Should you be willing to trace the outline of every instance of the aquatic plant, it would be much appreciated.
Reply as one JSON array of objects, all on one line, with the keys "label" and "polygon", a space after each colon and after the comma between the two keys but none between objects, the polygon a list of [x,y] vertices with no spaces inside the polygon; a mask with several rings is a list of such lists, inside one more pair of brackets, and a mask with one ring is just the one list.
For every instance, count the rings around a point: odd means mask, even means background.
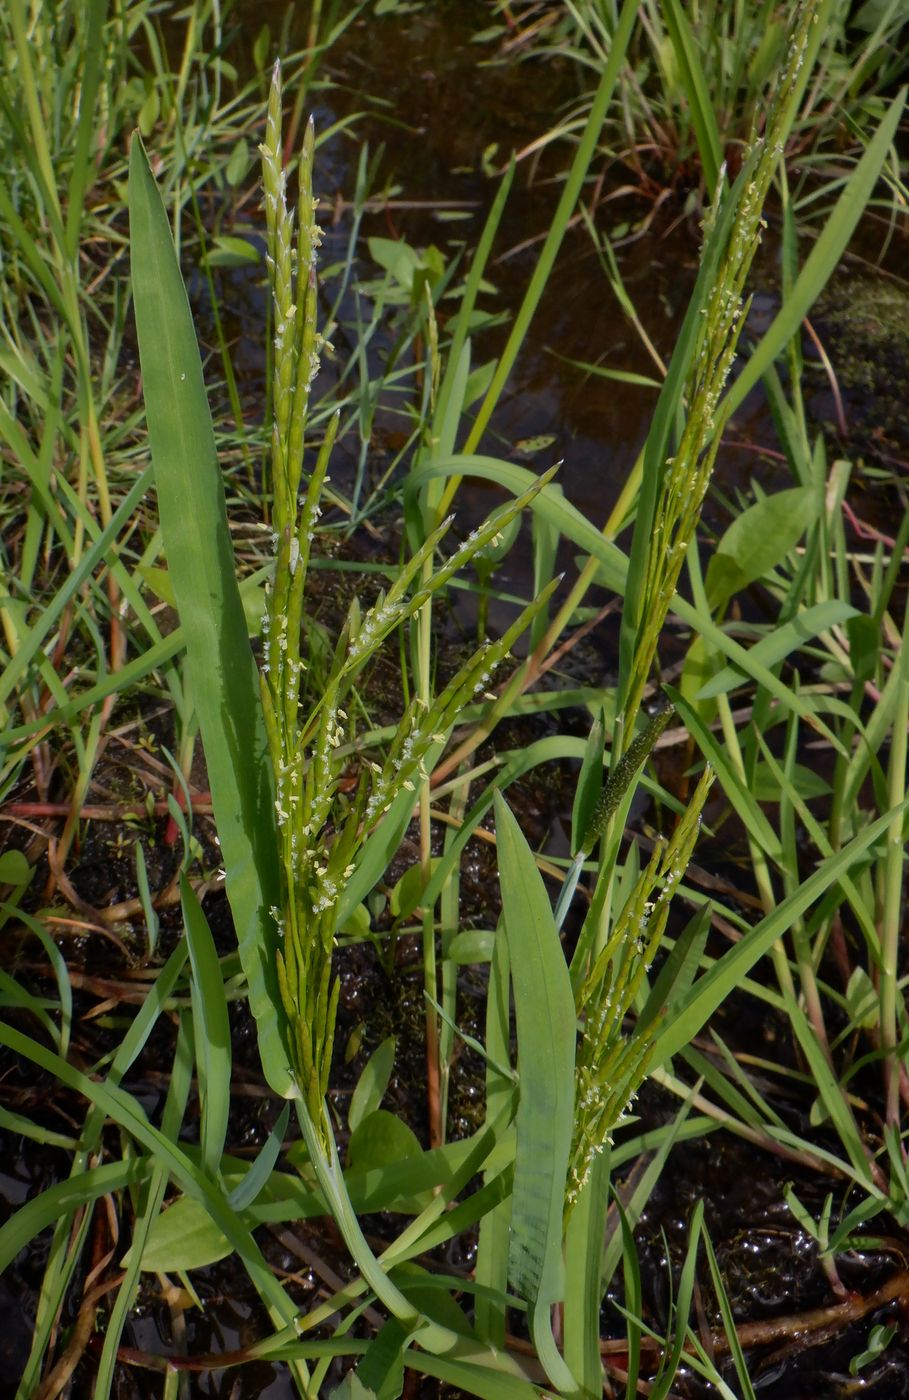
[{"label": "aquatic plant", "polygon": [[[629,61],[622,74],[620,98],[603,133],[601,151],[610,164],[619,163],[630,175],[638,190],[661,204],[671,190],[692,199],[698,192],[710,202],[725,166],[737,171],[749,148],[753,131],[763,129],[766,87],[786,63],[792,15],[771,0],[752,5],[730,5],[714,0],[689,8],[673,0],[643,0]],[[859,160],[863,145],[905,75],[907,66],[900,4],[864,5],[857,10],[845,0],[826,0],[811,40],[810,84],[803,78],[786,140],[788,157],[800,168],[791,199],[800,221],[821,219],[847,168]],[[582,86],[594,81],[611,54],[618,7],[589,0],[570,0],[565,6],[542,3],[514,10],[504,2],[505,23],[485,27],[481,40],[500,47],[500,62],[570,62]],[[574,141],[585,119],[589,96],[572,102],[562,120],[536,138],[520,155],[529,158],[554,141]],[[897,175],[892,194],[881,196],[885,208],[899,200]]]}]

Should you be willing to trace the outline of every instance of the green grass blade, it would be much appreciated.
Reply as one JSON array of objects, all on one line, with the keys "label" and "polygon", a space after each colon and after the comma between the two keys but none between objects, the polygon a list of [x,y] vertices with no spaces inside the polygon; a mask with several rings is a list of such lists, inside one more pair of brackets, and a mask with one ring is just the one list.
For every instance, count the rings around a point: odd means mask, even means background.
[{"label": "green grass blade", "polygon": [[[619,593],[624,593],[627,560],[620,549],[604,537],[600,530],[595,526],[557,490],[547,484],[529,503],[530,509],[588,553],[596,556],[602,568],[597,581]],[[440,458],[423,466],[408,479],[404,494],[420,489],[432,476],[460,476],[465,475],[495,482],[516,497],[528,491],[538,479],[537,474],[521,466],[479,454],[460,453],[445,459]]]},{"label": "green grass blade", "polygon": [[405,1355],[405,1365],[419,1376],[429,1375],[482,1400],[539,1400],[545,1393],[540,1387],[529,1381],[469,1362],[421,1353],[412,1354],[408,1351]]},{"label": "green grass blade", "polygon": [[201,1108],[200,1140],[203,1169],[210,1178],[216,1179],[225,1144],[231,1096],[231,1046],[226,994],[219,960],[209,926],[195,893],[185,876],[180,876],[181,901],[192,970],[192,998],[195,1040],[195,1052]]},{"label": "green grass blade", "polygon": [[695,913],[676,939],[675,944],[655,980],[638,1017],[636,1034],[641,1035],[659,1015],[664,1013],[671,1015],[673,1008],[687,996],[695,977],[710,929],[711,907],[708,903]]},{"label": "green grass blade", "polygon": [[627,1357],[627,1373],[626,1392],[629,1396],[637,1394],[637,1383],[640,1366],[640,1345],[642,1329],[640,1321],[643,1315],[643,1291],[639,1261],[631,1224],[620,1200],[616,1197],[615,1208],[618,1214],[621,1232],[626,1323]]},{"label": "green grass blade", "polygon": [[290,1105],[285,1103],[280,1115],[267,1139],[245,1177],[229,1194],[228,1202],[232,1209],[242,1212],[255,1201],[270,1178],[279,1157],[289,1121]]},{"label": "green grass blade", "polygon": [[784,864],[779,838],[762,808],[727,755],[726,747],[718,741],[710,729],[704,724],[695,710],[676,692],[668,687],[672,701],[703,756],[716,772],[727,798],[747,829],[750,838],[757,844],[767,857],[779,866]]},{"label": "green grass blade", "polygon": [[904,87],[892,103],[843,190],[790,293],[784,300],[779,312],[722,401],[717,418],[719,424],[740,405],[762,375],[798,331],[801,323],[837,266],[874,189],[900,123],[906,98]]},{"label": "green grass blade", "polygon": [[251,1010],[256,1019],[263,1070],[272,1089],[288,1097],[294,1090],[282,1033],[275,961],[276,928],[267,911],[278,902],[278,869],[273,796],[256,672],[237,582],[213,431],[191,313],[164,208],[139,138],[134,137],[130,155],[129,192],[133,291],[150,440],[163,538],[186,640],[188,668],[206,756],[210,786]]},{"label": "green grass blade", "polygon": [[447,356],[445,372],[440,386],[433,426],[433,437],[438,440],[436,455],[445,456],[454,451],[457,427],[463,410],[464,385],[458,381],[466,375],[470,362],[468,335],[471,321],[488,259],[509,196],[516,165],[512,158],[501,180],[470,267],[463,295],[454,322],[451,345]]},{"label": "green grass blade", "polygon": [[[93,1392],[93,1400],[105,1400],[112,1389],[122,1334],[138,1291],[143,1252],[160,1211],[169,1180],[168,1170],[159,1162],[155,1162],[148,1181],[144,1183],[132,1227],[132,1236],[128,1259],[122,1261],[124,1274],[109,1314]],[[192,1018],[185,1014],[180,1020],[171,1076],[162,1117],[162,1132],[173,1140],[178,1136],[183,1119],[192,1079],[192,1057],[189,1045],[188,1025]]]},{"label": "green grass blade", "polygon": [[[508,1064],[510,1045],[510,972],[507,939],[500,921],[495,940],[490,967],[486,1012],[486,1121],[489,1125],[511,1104],[515,1091],[513,1082],[494,1067],[499,1063]],[[510,1198],[485,1216],[480,1225],[475,1272],[476,1282],[490,1291],[478,1297],[475,1308],[475,1326],[479,1337],[498,1347],[505,1347],[506,1311],[504,1299],[507,1288],[508,1243],[511,1203]],[[487,1170],[484,1181],[492,1180],[492,1172]]]},{"label": "green grass blade", "polygon": [[566,1285],[564,1311],[564,1348],[566,1364],[579,1380],[583,1395],[599,1395],[603,1388],[603,1369],[599,1346],[600,1334],[600,1317],[603,1289],[603,1242],[610,1181],[610,1164],[608,1151],[594,1157],[588,1178],[582,1187],[568,1223],[565,1248]]},{"label": "green grass blade", "polygon": [[859,1128],[845,1093],[819,1043],[816,1033],[798,1003],[791,1001],[786,1010],[803,1053],[814,1084],[858,1179],[870,1189],[873,1185],[868,1158]]},{"label": "green grass blade", "polygon": [[679,1280],[678,1291],[674,1309],[674,1331],[672,1348],[663,1359],[662,1372],[651,1391],[651,1400],[667,1400],[681,1360],[688,1333],[687,1320],[690,1314],[696,1281],[696,1270],[697,1252],[703,1226],[704,1204],[702,1200],[695,1206],[690,1227],[689,1244]]},{"label": "green grass blade", "polygon": [[61,614],[103,559],[131,518],[148,487],[148,474],[144,471],[137,479],[110,522],[100,534],[90,550],[85,553],[79,563],[68,576],[65,583],[35,621],[19,648],[0,676],[0,705],[4,702],[18,683],[26,675],[28,666],[39,652],[42,643]]},{"label": "green grass blade", "polygon": [[737,1331],[733,1311],[722,1277],[709,1234],[705,1227],[702,1233],[711,1278],[719,1305],[725,1333],[729,1342],[730,1350],[739,1384],[739,1394],[743,1400],[756,1400],[756,1394],[749,1375],[744,1355]]},{"label": "green grass blade", "polygon": [[602,129],[603,121],[614,91],[637,13],[639,0],[625,0],[610,46],[609,55],[592,101],[591,108],[546,239],[529,285],[517,314],[507,343],[465,445],[465,451],[469,453],[478,445],[505,386],[549,278],[567,226],[573,214]]},{"label": "green grass blade", "polygon": [[692,31],[684,11],[678,0],[664,0],[662,10],[690,111],[708,195],[713,197],[723,158],[722,144],[705,77]]},{"label": "green grass blade", "polygon": [[222,1194],[199,1169],[183,1149],[151,1124],[138,1101],[109,1080],[102,1082],[95,1081],[12,1027],[0,1023],[0,1043],[52,1075],[61,1084],[84,1096],[103,1115],[108,1116],[146,1148],[151,1159],[160,1161],[184,1191],[202,1203],[238,1254],[273,1317],[283,1322],[290,1322],[296,1314],[295,1307],[271,1272],[250,1234],[245,1221],[230,1209]]},{"label": "green grass blade", "polygon": [[77,1176],[56,1183],[20,1207],[0,1229],[0,1272],[6,1269],[35,1236],[65,1215],[104,1195],[143,1182],[151,1169],[151,1161],[147,1156],[108,1163],[88,1169]]},{"label": "green grass blade", "polygon": [[[886,831],[894,816],[894,812],[888,812],[869,825],[846,846],[821,864],[797,889],[763,919],[729,952],[716,961],[711,969],[698,980],[670,1023],[660,1032],[655,1041],[652,1065],[657,1067],[690,1042],[725,998],[730,995],[750,969],[809,907],[859,861],[864,854]],[[905,811],[905,801],[898,810]]]},{"label": "green grass blade", "polygon": [[549,1378],[559,1389],[576,1390],[576,1383],[556,1350],[551,1331],[550,1309],[563,1295],[562,1224],[573,1119],[576,1017],[569,975],[545,887],[520,827],[501,795],[495,794],[495,812],[504,922],[509,949],[514,994],[520,1082],[509,1273],[515,1287],[532,1304],[532,1333]]},{"label": "green grass blade", "polygon": [[[762,667],[771,668],[821,633],[858,615],[857,610],[847,603],[837,600],[831,600],[808,607],[800,612],[789,622],[781,627],[775,627],[753,645],[748,652]],[[725,667],[699,690],[696,699],[703,700],[723,694],[745,683],[746,677],[736,666]]]}]

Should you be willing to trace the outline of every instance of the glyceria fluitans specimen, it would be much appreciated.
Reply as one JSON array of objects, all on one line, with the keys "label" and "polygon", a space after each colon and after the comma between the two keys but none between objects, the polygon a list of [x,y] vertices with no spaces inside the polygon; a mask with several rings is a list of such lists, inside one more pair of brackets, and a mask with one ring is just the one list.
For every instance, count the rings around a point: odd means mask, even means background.
[{"label": "glyceria fluitans specimen", "polygon": [[498,639],[485,639],[437,697],[408,704],[381,763],[363,756],[354,793],[344,793],[340,780],[357,740],[345,703],[358,676],[381,645],[479,551],[487,547],[532,500],[553,474],[548,472],[520,496],[489,515],[440,566],[433,569],[434,556],[453,520],[448,516],[401,567],[392,585],[365,611],[353,600],[326,673],[315,688],[306,685],[307,663],[301,652],[305,581],[338,416],[331,419],[308,478],[303,468],[310,393],[325,343],[316,328],[316,269],[320,237],[312,188],[314,129],[307,123],[299,164],[299,196],[296,219],[288,208],[282,155],[280,66],[275,65],[262,153],[269,272],[274,306],[273,422],[271,442],[275,560],[263,626],[264,652],[260,686],[275,787],[275,812],[281,871],[281,902],[271,910],[279,932],[278,976],[294,1073],[312,1121],[328,1147],[323,1106],[332,1054],[337,994],[332,978],[332,954],[340,901],[365,842],[400,794],[414,793],[466,704],[486,692],[494,673],[559,583],[555,578]]},{"label": "glyceria fluitans specimen", "polygon": [[[763,217],[765,199],[783,151],[785,137],[793,116],[812,28],[817,18],[818,0],[805,0],[798,13],[790,39],[788,60],[768,109],[766,133],[753,135],[741,179],[741,189],[726,247],[720,258],[716,277],[701,310],[702,325],[690,363],[685,390],[685,418],[677,450],[661,464],[652,524],[644,542],[646,560],[638,598],[632,600],[624,626],[635,631],[623,709],[622,750],[632,742],[636,717],[642,702],[662,630],[712,474],[726,416],[723,395],[748,310],[744,287],[766,223]],[[723,176],[704,226],[708,236],[730,191]]]}]

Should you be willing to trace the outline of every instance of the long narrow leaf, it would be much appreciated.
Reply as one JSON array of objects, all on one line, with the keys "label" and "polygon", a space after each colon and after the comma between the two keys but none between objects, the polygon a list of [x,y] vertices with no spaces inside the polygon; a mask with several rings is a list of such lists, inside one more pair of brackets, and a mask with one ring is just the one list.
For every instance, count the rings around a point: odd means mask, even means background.
[{"label": "long narrow leaf", "polygon": [[898,128],[906,99],[904,87],[892,103],[843,190],[791,291],[785,298],[778,314],[728,391],[721,405],[718,421],[722,421],[735,410],[791,339],[837,266],[877,182]]},{"label": "long narrow leaf", "polygon": [[242,964],[248,981],[250,1006],[256,1019],[263,1069],[271,1087],[286,1097],[295,1092],[282,1035],[275,961],[276,928],[267,911],[279,901],[274,804],[256,672],[239,592],[211,420],[190,309],[166,214],[140,141],[136,135],[130,151],[129,194],[133,292],[149,432],[163,538],[186,641],[188,667],[204,745],[214,810],[225,862],[228,895],[234,915]]},{"label": "long narrow leaf", "polygon": [[723,157],[722,145],[714,111],[710,101],[708,85],[700,60],[694,36],[683,8],[678,0],[664,0],[662,9],[694,126],[707,192],[713,197]]},{"label": "long narrow leaf", "polygon": [[504,921],[509,950],[515,1003],[520,1083],[509,1271],[514,1285],[532,1304],[532,1330],[537,1348],[553,1384],[573,1391],[577,1386],[557,1352],[551,1335],[550,1308],[563,1297],[562,1225],[573,1118],[576,1017],[570,979],[546,890],[519,825],[499,792],[494,796]]},{"label": "long narrow leaf", "polygon": [[[811,905],[860,860],[869,847],[885,833],[895,813],[888,812],[869,825],[845,847],[823,862],[798,888],[763,919],[729,952],[722,956],[706,974],[698,980],[672,1020],[655,1039],[652,1065],[657,1067],[690,1042],[721,1003],[740,984],[742,979],[751,968]],[[904,811],[907,803],[903,803],[899,810]]]},{"label": "long narrow leaf", "polygon": [[193,975],[192,994],[194,1018],[196,1059],[201,1107],[200,1137],[203,1169],[210,1178],[216,1178],[225,1143],[230,1102],[231,1072],[231,1046],[226,997],[222,972],[210,929],[196,895],[185,876],[180,876],[181,901]]}]

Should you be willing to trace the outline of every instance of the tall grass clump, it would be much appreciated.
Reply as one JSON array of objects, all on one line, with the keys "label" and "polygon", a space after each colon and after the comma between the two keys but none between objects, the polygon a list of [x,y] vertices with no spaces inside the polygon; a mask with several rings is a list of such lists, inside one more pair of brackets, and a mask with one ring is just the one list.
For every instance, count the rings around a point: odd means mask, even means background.
[{"label": "tall grass clump", "polygon": [[[595,1326],[600,1294],[577,1297],[559,1278],[561,1227],[547,1202],[565,1191],[571,1208],[565,1240],[569,1273],[596,1276],[612,1133],[640,1082],[698,1030],[704,1010],[735,984],[732,979],[771,948],[782,974],[786,972],[776,935],[786,926],[781,907],[767,904],[764,925],[751,931],[734,954],[717,960],[706,977],[693,981],[691,960],[703,946],[707,925],[690,924],[668,965],[656,1003],[643,992],[645,972],[659,948],[673,886],[683,878],[712,776],[707,768],[665,857],[659,850],[627,894],[619,882],[619,842],[636,776],[660,727],[653,719],[637,734],[638,722],[667,614],[681,609],[675,592],[692,543],[725,422],[733,404],[728,382],[747,310],[744,287],[764,225],[763,206],[803,89],[820,7],[802,5],[787,44],[787,60],[767,115],[765,135],[753,139],[734,186],[727,191],[722,170],[709,217],[698,283],[645,448],[621,625],[619,677],[614,702],[610,778],[577,849],[557,913],[561,923],[576,880],[596,841],[600,846],[590,903],[570,968],[582,1033],[577,1056],[563,1055],[561,1072],[578,1074],[572,1130],[552,1113],[568,1091],[528,1055],[523,1068],[520,999],[534,1007],[527,1020],[552,1021],[568,998],[557,990],[556,958],[535,980],[517,974],[520,1091],[514,1196],[524,1207],[524,1218],[513,1212],[509,1276],[531,1304],[531,1331],[553,1385],[570,1386],[553,1344],[548,1310],[557,1298],[565,1298],[566,1351],[583,1391],[599,1389],[600,1364],[590,1341]],[[516,879],[503,868],[504,923],[511,937],[509,906],[522,907]],[[547,1177],[536,1160],[546,1133],[556,1142]],[[807,887],[790,884],[788,917],[794,919]],[[552,940],[556,930],[540,900],[540,938]],[[622,1022],[635,1003],[639,1014],[626,1038]],[[877,832],[903,818],[893,813],[875,822]],[[716,744],[703,749],[709,761],[720,763]],[[522,946],[515,917],[513,959]],[[708,625],[701,609],[694,628]]]},{"label": "tall grass clump", "polygon": [[[463,1203],[466,1218],[483,1220],[477,1271],[489,1293],[478,1316],[485,1347],[413,1302],[394,1263],[433,1237],[440,1213],[468,1178],[460,1172],[379,1261],[365,1240],[325,1105],[336,1008],[333,967],[337,931],[386,869],[465,707],[487,690],[493,670],[546,606],[556,582],[550,579],[500,639],[485,642],[438,694],[428,684],[426,669],[385,751],[361,761],[355,787],[341,781],[348,755],[361,751],[354,686],[377,650],[407,622],[425,618],[435,594],[526,507],[540,513],[603,559],[603,543],[555,498],[545,480],[529,481],[439,566],[435,556],[451,522],[438,512],[454,491],[424,493],[423,534],[385,593],[367,610],[352,603],[330,658],[314,682],[301,644],[306,575],[335,428],[308,444],[307,413],[321,346],[315,319],[317,231],[313,215],[311,127],[303,138],[296,218],[290,213],[281,158],[279,74],[274,76],[263,157],[275,333],[272,448],[276,556],[263,632],[263,671],[256,682],[217,511],[208,543],[173,511],[179,463],[160,450],[160,433],[174,448],[172,403],[191,370],[170,354],[166,386],[149,375],[146,392],[164,527],[178,602],[186,610],[189,656],[208,682],[200,713],[233,902],[264,1065],[274,1087],[295,1100],[310,1168],[367,1285],[406,1335],[419,1339],[427,1368],[463,1353],[461,1380],[485,1394],[523,1374],[515,1358],[501,1351],[509,1285],[526,1299],[536,1352],[552,1387],[564,1396],[599,1394],[603,1380],[597,1340],[605,1268],[600,1252],[615,1132],[643,1078],[685,1047],[728,990],[877,834],[879,823],[824,865],[705,975],[697,975],[707,924],[691,920],[652,987],[647,975],[665,936],[671,900],[682,883],[712,776],[706,773],[674,832],[642,871],[618,860],[622,827],[642,766],[668,716],[639,719],[660,636],[696,526],[728,403],[723,397],[743,318],[745,279],[759,239],[762,207],[795,105],[817,6],[801,8],[767,126],[732,187],[719,183],[694,301],[648,440],[634,539],[621,583],[627,594],[607,782],[598,800],[596,776],[603,766],[603,729],[586,745],[587,790],[576,811],[576,855],[568,890],[585,866],[594,875],[590,904],[570,967],[560,944],[557,919],[526,841],[498,790],[495,797],[504,928],[492,962],[488,1039],[496,1054],[487,1122],[462,1164],[466,1174],[487,1165],[487,1186]],[[168,238],[140,145],[134,147],[136,295],[143,363],[155,335],[170,337],[178,283],[160,294]],[[520,477],[472,450],[456,454],[457,419],[442,419],[412,480],[415,492],[439,475],[458,476],[476,466],[511,487]],[[260,739],[238,746],[239,727],[225,721],[224,694],[240,677]],[[456,383],[463,389],[469,346],[465,340],[454,378],[430,377],[440,388],[428,406],[451,415]],[[204,593],[200,568],[217,584],[221,624],[188,625]],[[512,1115],[516,1123],[506,1178],[487,1164]],[[502,1077],[509,1053],[508,986],[514,988],[518,1080]],[[421,897],[425,913],[443,880],[427,865]],[[206,439],[204,395],[193,405],[193,429]],[[554,1306],[564,1307],[564,1344],[553,1329]],[[216,639],[233,627],[231,665]]]},{"label": "tall grass clump", "polygon": [[353,603],[317,697],[308,684],[300,648],[306,574],[337,418],[326,432],[300,502],[309,396],[324,341],[315,329],[317,252],[320,238],[312,192],[313,126],[307,125],[300,159],[296,241],[286,201],[280,137],[281,85],[276,67],[270,95],[268,124],[262,149],[271,282],[275,317],[275,408],[272,438],[276,556],[273,581],[267,589],[261,693],[275,788],[275,807],[282,872],[282,905],[273,910],[282,943],[277,955],[281,995],[288,1019],[292,1057],[301,1091],[315,1122],[320,1123],[331,1058],[337,991],[330,976],[340,897],[353,876],[364,840],[402,795],[412,794],[465,704],[489,685],[492,675],[546,599],[535,600],[497,642],[485,641],[431,704],[414,702],[402,719],[383,765],[367,759],[352,800],[339,797],[340,777],[356,735],[345,705],[355,682],[381,645],[481,550],[489,544],[541,487],[492,516],[435,572],[431,561],[452,520],[445,520],[399,574],[392,588],[365,612]]},{"label": "tall grass clump", "polygon": [[[629,172],[642,193],[661,202],[669,191],[713,197],[724,165],[736,170],[747,155],[753,127],[763,124],[767,86],[786,64],[791,33],[790,12],[769,0],[751,5],[730,5],[717,0],[691,7],[675,1],[642,0],[630,61],[622,73],[621,98],[604,130],[601,152]],[[861,153],[863,144],[907,70],[902,7],[896,3],[856,7],[847,0],[829,0],[819,8],[811,84],[803,84],[798,113],[787,136],[787,154],[800,170],[791,195],[801,221],[814,222]],[[502,61],[548,62],[558,58],[572,64],[583,87],[593,82],[610,55],[616,21],[614,8],[592,0],[574,0],[569,6],[542,6],[543,14],[508,10],[509,24],[484,30],[485,41],[500,43]],[[527,147],[528,156],[555,140],[575,140],[590,99],[585,96],[571,104],[562,120]]]}]

